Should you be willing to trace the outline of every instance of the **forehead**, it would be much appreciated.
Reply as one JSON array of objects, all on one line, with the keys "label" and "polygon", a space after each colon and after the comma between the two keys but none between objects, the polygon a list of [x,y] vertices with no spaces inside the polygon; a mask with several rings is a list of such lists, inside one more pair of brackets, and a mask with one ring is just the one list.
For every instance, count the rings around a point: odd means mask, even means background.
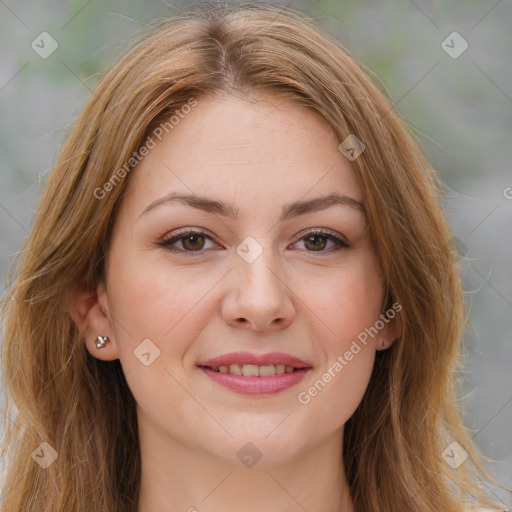
[{"label": "forehead", "polygon": [[250,100],[236,96],[201,97],[197,101],[197,105],[186,114],[173,118],[178,120],[146,155],[132,173],[128,190],[131,201],[140,212],[149,202],[172,191],[212,196],[236,202],[243,210],[245,200],[248,204],[257,201],[269,205],[288,202],[292,199],[307,198],[338,191],[362,202],[362,191],[355,173],[348,162],[338,149],[338,141],[332,129],[319,114],[292,101],[277,96],[260,94]]}]

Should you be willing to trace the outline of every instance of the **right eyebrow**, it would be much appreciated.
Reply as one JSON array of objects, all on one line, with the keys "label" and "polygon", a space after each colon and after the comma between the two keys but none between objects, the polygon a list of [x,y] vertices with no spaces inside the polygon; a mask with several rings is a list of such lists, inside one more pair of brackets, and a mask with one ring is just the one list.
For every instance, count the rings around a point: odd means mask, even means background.
[{"label": "right eyebrow", "polygon": [[[194,194],[185,194],[172,192],[154,201],[145,208],[139,216],[140,217],[160,205],[170,203],[176,201],[181,201],[192,207],[199,209],[208,213],[212,213],[235,219],[238,217],[239,209],[231,204],[227,204],[217,200]],[[280,222],[296,216],[325,209],[335,205],[348,206],[364,213],[365,209],[362,203],[350,197],[343,194],[335,193],[305,201],[295,201],[284,206],[280,218]]]}]

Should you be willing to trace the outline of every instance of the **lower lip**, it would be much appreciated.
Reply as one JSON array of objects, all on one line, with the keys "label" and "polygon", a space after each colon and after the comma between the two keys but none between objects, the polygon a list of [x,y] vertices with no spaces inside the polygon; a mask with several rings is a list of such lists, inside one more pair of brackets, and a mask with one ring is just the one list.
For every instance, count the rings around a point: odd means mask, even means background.
[{"label": "lower lip", "polygon": [[298,369],[290,373],[286,373],[269,377],[248,377],[225,373],[217,372],[205,367],[199,367],[203,372],[214,381],[231,390],[241,394],[250,395],[268,395],[277,393],[290,388],[300,382],[311,368]]}]

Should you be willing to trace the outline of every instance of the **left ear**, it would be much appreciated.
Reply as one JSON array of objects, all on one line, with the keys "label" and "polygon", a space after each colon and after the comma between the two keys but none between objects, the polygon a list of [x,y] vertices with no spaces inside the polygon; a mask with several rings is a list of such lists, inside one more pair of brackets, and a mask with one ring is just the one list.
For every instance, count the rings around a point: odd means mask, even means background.
[{"label": "left ear", "polygon": [[[402,328],[402,322],[400,313],[402,306],[396,307],[396,302],[391,309],[386,312],[381,316],[386,317],[386,320],[382,320],[385,324],[383,328],[380,330],[376,340],[376,350],[385,350],[391,347],[395,340],[399,338]],[[390,310],[395,314],[391,319]]]},{"label": "left ear", "polygon": [[[120,358],[113,328],[108,308],[105,285],[101,282],[97,286],[95,290],[80,289],[71,294],[68,303],[69,311],[83,339],[90,354],[99,359],[108,361]],[[109,337],[109,342],[100,350],[96,347],[97,337],[99,335]]]}]

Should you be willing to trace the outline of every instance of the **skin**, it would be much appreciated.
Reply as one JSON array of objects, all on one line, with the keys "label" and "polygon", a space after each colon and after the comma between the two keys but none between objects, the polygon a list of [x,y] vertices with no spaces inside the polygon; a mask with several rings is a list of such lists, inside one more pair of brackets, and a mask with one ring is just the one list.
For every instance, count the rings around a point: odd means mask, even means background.
[{"label": "skin", "polygon": [[[136,402],[141,446],[142,474],[139,512],[186,511],[298,511],[353,510],[342,462],[343,427],[361,401],[371,374],[376,350],[388,348],[397,335],[396,320],[386,324],[308,404],[299,403],[298,392],[307,391],[366,328],[375,324],[383,310],[384,282],[362,209],[339,204],[279,221],[284,204],[316,198],[336,192],[362,202],[363,192],[349,161],[338,151],[338,142],[330,127],[317,113],[282,98],[268,94],[253,101],[232,95],[199,98],[197,106],[145,157],[133,173],[116,218],[106,264],[106,282],[76,298],[76,319],[91,354],[103,360],[119,359]],[[271,396],[240,395],[215,383],[197,367],[197,362],[233,351],[284,352],[308,361],[312,368],[300,384]],[[161,204],[143,213],[148,205],[172,192],[201,195],[230,204],[239,212],[236,219],[202,211],[179,201]],[[185,246],[178,240],[174,245],[178,253],[157,244],[182,227],[204,228],[210,236]],[[349,250],[321,237],[308,245],[305,230],[312,228],[327,229],[351,244]],[[250,235],[264,252],[249,264],[235,250]],[[161,353],[146,367],[134,354],[134,350],[147,338]],[[252,467],[245,467],[236,455],[248,441],[255,445],[262,458]],[[94,344],[98,333],[111,339],[101,351]],[[204,254],[193,254],[202,241]]]}]

